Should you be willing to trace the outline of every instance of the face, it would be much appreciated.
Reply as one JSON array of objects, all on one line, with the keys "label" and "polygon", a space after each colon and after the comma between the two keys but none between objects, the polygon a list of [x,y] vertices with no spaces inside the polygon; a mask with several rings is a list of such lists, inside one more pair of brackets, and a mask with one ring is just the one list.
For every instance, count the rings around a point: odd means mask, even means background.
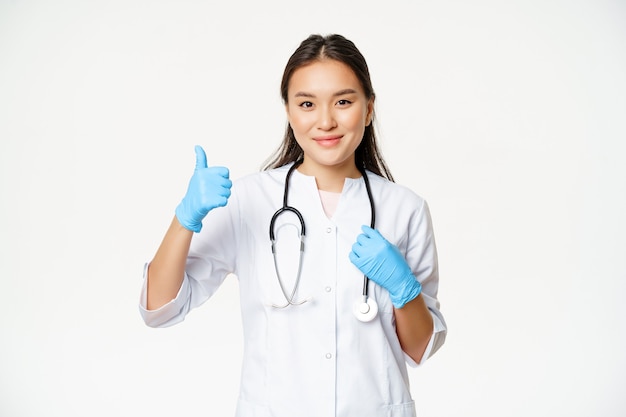
[{"label": "face", "polygon": [[358,79],[350,67],[338,61],[326,59],[299,68],[293,73],[288,85],[288,102],[286,106],[288,120],[298,143],[304,152],[304,161],[299,170],[313,176],[318,170],[331,168],[348,176],[359,176],[355,163],[355,151],[361,142],[365,128],[371,121],[373,110],[373,100],[368,100]]}]

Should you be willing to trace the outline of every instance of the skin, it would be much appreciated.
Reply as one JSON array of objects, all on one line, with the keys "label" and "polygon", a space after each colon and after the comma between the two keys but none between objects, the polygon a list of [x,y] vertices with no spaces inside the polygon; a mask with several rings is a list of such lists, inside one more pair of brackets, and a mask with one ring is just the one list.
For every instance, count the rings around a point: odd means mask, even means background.
[{"label": "skin", "polygon": [[174,217],[152,261],[150,262],[147,274],[147,310],[156,310],[169,302],[175,298],[183,282],[184,272],[193,232],[183,227],[179,222],[176,217]]},{"label": "skin", "polygon": [[[341,192],[346,178],[357,178],[362,177],[355,163],[355,151],[362,139],[365,127],[371,123],[374,104],[373,99],[368,99],[353,71],[343,63],[326,59],[301,67],[293,73],[288,90],[288,101],[285,107],[288,119],[298,143],[304,151],[304,161],[297,169],[304,174],[315,177],[319,189],[334,192]],[[193,233],[182,226],[175,216],[149,267],[148,274],[147,308],[152,311],[164,305],[176,297],[182,283],[186,261]],[[396,330],[402,349],[416,362],[420,361],[431,337],[433,328],[432,317],[421,295],[399,309],[395,309]]]},{"label": "skin", "polygon": [[289,83],[288,94],[288,101],[285,106],[288,120],[294,132],[296,140],[304,152],[304,161],[297,169],[304,174],[316,177],[319,189],[326,191],[341,192],[345,178],[359,178],[361,175],[355,164],[355,151],[362,139],[365,127],[370,124],[373,111],[373,100],[367,98],[358,80],[351,69],[344,64],[333,60],[321,60],[302,67],[294,72]]}]

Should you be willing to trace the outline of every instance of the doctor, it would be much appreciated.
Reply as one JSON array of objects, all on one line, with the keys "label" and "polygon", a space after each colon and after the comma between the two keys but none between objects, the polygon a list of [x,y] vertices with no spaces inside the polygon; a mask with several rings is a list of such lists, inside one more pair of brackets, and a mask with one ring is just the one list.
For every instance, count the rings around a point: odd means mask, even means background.
[{"label": "doctor", "polygon": [[[160,246],[146,270],[139,308],[148,326],[165,327],[182,321],[189,311],[205,302],[218,288],[228,274],[236,274],[239,283],[244,334],[244,353],[237,416],[277,417],[310,416],[377,416],[410,417],[416,415],[406,367],[421,364],[443,344],[447,329],[437,301],[438,277],[436,247],[427,203],[409,189],[395,184],[378,150],[374,133],[374,94],[365,60],[353,43],[339,35],[313,35],[303,41],[286,64],[281,89],[289,124],[282,144],[265,170],[231,183],[227,168],[208,166],[204,149],[196,147],[196,166],[187,191]],[[355,302],[363,291],[363,275],[369,277],[368,295],[379,309],[371,321],[358,321],[353,314]],[[295,211],[279,216],[274,227],[276,244],[273,255],[268,233],[270,219],[285,202],[302,216],[303,228]],[[375,228],[368,226],[375,214]]]}]

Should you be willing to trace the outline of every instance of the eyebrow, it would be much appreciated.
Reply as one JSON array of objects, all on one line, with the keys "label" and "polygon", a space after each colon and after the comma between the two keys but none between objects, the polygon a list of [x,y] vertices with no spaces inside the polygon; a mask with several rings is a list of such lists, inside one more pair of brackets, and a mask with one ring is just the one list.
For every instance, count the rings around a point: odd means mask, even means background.
[{"label": "eyebrow", "polygon": [[[334,97],[350,94],[356,94],[357,92],[356,90],[349,88],[348,89],[344,89],[337,92],[333,94],[333,98]],[[317,97],[313,94],[306,92],[298,92],[293,96],[296,97],[301,97],[314,98]]]}]

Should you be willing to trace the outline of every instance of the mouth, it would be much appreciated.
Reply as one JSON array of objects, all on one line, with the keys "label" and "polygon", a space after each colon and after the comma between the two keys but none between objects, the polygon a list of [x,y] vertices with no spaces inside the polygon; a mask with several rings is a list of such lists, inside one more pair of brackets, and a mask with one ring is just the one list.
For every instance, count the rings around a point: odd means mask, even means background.
[{"label": "mouth", "polygon": [[328,136],[314,137],[313,140],[318,144],[321,146],[326,147],[331,147],[339,143],[342,137],[341,135],[331,135],[333,136]]}]

